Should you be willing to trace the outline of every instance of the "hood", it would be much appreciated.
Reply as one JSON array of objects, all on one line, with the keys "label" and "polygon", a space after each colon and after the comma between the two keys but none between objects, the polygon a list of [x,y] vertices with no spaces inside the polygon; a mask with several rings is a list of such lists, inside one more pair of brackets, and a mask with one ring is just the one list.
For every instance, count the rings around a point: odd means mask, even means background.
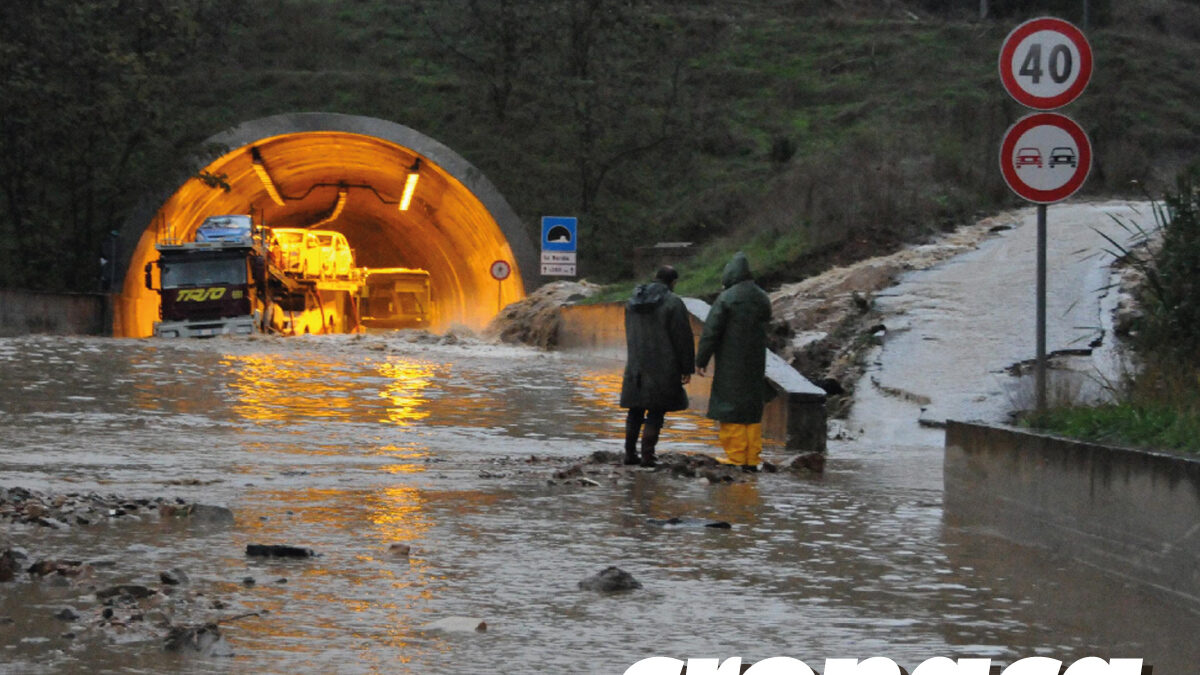
[{"label": "hood", "polygon": [[728,288],[736,284],[753,278],[748,261],[744,253],[738,251],[732,258],[729,263],[725,266],[722,277],[722,284],[724,288]]},{"label": "hood", "polygon": [[627,305],[636,312],[651,312],[666,299],[670,293],[670,289],[666,285],[659,282],[652,282],[647,284],[643,284],[636,287]]}]

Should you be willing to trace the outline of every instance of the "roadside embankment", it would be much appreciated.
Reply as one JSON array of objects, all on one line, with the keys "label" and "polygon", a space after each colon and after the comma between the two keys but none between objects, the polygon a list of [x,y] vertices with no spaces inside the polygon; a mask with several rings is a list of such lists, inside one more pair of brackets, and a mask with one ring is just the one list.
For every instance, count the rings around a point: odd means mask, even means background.
[{"label": "roadside embankment", "polygon": [[1145,451],[1086,443],[1010,428],[952,421],[947,424],[944,469],[946,523],[950,526],[988,532],[1019,543],[1046,549],[1117,575],[1160,589],[1193,608],[1200,609],[1200,525],[1200,460]]},{"label": "roadside embankment", "polygon": [[9,289],[0,289],[0,336],[36,334],[102,335],[112,332],[105,319],[112,314],[108,297],[102,294],[55,293]]}]

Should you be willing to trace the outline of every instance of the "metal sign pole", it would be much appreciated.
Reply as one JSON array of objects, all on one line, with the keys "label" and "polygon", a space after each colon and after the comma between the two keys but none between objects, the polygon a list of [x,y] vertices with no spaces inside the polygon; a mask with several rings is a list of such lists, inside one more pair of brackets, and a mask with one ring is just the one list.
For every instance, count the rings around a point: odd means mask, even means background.
[{"label": "metal sign pole", "polygon": [[1044,412],[1046,408],[1046,289],[1047,263],[1047,205],[1039,204],[1037,208],[1036,316],[1036,364],[1035,368],[1036,408],[1038,413]]}]

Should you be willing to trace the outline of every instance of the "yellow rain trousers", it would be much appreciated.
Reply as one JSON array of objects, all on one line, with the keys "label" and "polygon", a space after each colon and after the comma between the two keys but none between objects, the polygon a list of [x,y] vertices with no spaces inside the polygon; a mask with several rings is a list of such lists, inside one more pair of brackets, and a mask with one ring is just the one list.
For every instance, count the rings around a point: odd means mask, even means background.
[{"label": "yellow rain trousers", "polygon": [[758,466],[762,447],[762,423],[748,424],[729,423],[721,422],[719,429],[719,439],[731,464]]}]

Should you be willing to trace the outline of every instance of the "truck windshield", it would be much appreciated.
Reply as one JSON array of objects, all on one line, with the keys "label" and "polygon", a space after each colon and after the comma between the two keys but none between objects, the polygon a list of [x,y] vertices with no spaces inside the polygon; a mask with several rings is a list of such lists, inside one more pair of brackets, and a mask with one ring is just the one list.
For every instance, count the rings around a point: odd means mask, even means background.
[{"label": "truck windshield", "polygon": [[244,258],[221,260],[197,260],[179,261],[161,264],[162,284],[163,288],[170,288],[199,285],[215,285],[246,284],[247,274]]}]

